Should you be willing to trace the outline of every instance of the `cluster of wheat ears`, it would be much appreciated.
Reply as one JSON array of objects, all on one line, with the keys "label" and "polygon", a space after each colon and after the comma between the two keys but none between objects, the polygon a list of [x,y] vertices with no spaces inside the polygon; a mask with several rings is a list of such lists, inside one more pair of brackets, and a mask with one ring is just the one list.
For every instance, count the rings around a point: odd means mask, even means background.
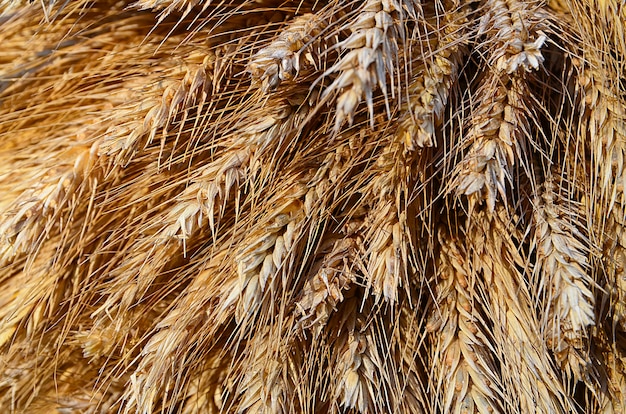
[{"label": "cluster of wheat ears", "polygon": [[626,4],[621,0],[333,0],[329,1],[89,0],[43,1],[0,0],[0,409],[4,412],[45,413],[626,413]]}]

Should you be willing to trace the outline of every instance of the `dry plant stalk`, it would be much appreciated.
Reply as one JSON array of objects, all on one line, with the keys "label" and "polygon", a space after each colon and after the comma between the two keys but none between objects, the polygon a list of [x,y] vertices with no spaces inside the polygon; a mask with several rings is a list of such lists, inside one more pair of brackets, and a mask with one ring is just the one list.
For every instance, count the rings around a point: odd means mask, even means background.
[{"label": "dry plant stalk", "polygon": [[434,1],[392,0],[275,2],[174,0],[37,2],[0,0],[0,412],[171,413],[379,413],[622,413],[626,406],[626,172],[626,8],[619,0],[450,0]]}]

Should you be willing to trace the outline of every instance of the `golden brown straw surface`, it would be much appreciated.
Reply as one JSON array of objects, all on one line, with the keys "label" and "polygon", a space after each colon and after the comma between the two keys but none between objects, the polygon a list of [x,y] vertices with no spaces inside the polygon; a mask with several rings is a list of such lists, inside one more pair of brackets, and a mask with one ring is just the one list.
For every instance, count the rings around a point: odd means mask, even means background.
[{"label": "golden brown straw surface", "polygon": [[626,7],[620,0],[396,0],[325,1],[75,0],[59,2],[0,0],[0,412],[18,413],[624,413],[626,402]]}]

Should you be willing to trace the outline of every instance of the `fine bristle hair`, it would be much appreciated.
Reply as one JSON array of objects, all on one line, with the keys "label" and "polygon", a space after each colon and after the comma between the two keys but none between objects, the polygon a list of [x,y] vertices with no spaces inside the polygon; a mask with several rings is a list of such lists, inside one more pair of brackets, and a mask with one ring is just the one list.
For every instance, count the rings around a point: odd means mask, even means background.
[{"label": "fine bristle hair", "polygon": [[396,0],[325,1],[95,0],[42,1],[0,0],[0,412],[17,413],[455,413],[625,413],[626,401],[626,8],[621,0]]}]

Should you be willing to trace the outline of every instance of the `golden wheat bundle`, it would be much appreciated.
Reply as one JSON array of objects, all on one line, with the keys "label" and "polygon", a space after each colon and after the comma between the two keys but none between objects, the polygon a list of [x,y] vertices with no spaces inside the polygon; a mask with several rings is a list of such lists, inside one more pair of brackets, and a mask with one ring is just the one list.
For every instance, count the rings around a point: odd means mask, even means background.
[{"label": "golden wheat bundle", "polygon": [[0,411],[20,413],[572,413],[623,413],[626,407],[626,8],[619,0],[428,0],[240,1],[176,0],[31,2],[3,0],[0,9]]}]

